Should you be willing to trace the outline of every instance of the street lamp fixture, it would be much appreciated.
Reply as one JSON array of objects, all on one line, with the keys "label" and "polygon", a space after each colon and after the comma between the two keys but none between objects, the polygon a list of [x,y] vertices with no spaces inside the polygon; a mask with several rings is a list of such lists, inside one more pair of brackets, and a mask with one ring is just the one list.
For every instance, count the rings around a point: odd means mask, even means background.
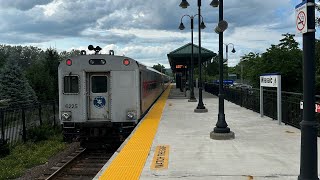
[{"label": "street lamp fixture", "polygon": [[[197,101],[194,94],[193,76],[194,72],[194,63],[193,59],[194,55],[193,48],[193,31],[194,23],[193,25],[194,19],[194,17],[198,15],[199,14],[197,14],[193,16],[187,15],[183,15],[181,18],[181,22],[179,26],[180,31],[181,30],[185,29],[185,26],[184,26],[182,21],[185,16],[188,16],[190,18],[191,22],[191,53],[190,72],[189,79],[190,95],[190,99],[187,101],[191,102],[195,102]],[[206,27],[203,20],[203,18],[201,15],[202,21],[200,25],[200,28],[203,29]]]},{"label": "street lamp fixture", "polygon": [[213,7],[218,7],[219,5],[219,0],[214,0],[209,4]]},{"label": "street lamp fixture", "polygon": [[179,26],[180,31],[181,30],[184,30],[185,28],[184,24],[181,22]]},{"label": "street lamp fixture", "polygon": [[[232,49],[233,48],[231,52],[233,53],[237,52],[236,51],[234,47],[234,44],[232,43],[227,44],[223,43],[226,47],[226,61],[225,61],[228,68],[228,53],[229,45],[232,45]],[[228,74],[228,70],[226,73]]]},{"label": "street lamp fixture", "polygon": [[200,25],[201,30],[202,29],[205,29],[206,27],[203,21],[202,21]]},{"label": "street lamp fixture", "polygon": [[[199,113],[208,112],[208,111],[204,105],[202,95],[203,84],[202,83],[202,76],[201,55],[201,29],[205,28],[204,22],[203,24],[201,21],[201,0],[199,0],[197,1],[198,9],[198,33],[199,33],[198,37],[199,45],[198,58],[199,76],[199,85],[200,83],[199,90],[199,101],[197,106],[195,110],[193,111]],[[186,1],[188,0],[182,0],[181,4],[180,2],[180,7],[185,8],[187,8],[189,5],[190,4]]]},{"label": "street lamp fixture", "polygon": [[179,6],[184,9],[188,7],[189,6],[189,2],[188,4],[187,0],[182,0],[182,1]]},{"label": "street lamp fixture", "polygon": [[[228,25],[228,23],[227,22],[223,20],[223,0],[219,0],[218,7],[219,5],[219,21],[218,25],[215,29],[215,32],[219,34],[219,96],[219,107],[218,120],[214,129],[210,134],[210,139],[221,140],[233,139],[236,137],[235,136],[234,132],[230,131],[230,129],[225,119],[224,108],[224,99],[223,78],[223,32],[227,29]],[[212,4],[212,6],[216,7],[217,2],[214,0],[211,4]],[[233,49],[235,52],[234,48]]]},{"label": "street lamp fixture", "polygon": [[233,48],[231,52],[233,53],[237,52],[236,51],[234,47],[234,44],[232,43],[227,44],[223,43],[226,47],[226,61],[228,64],[228,53],[229,45],[232,45]]}]

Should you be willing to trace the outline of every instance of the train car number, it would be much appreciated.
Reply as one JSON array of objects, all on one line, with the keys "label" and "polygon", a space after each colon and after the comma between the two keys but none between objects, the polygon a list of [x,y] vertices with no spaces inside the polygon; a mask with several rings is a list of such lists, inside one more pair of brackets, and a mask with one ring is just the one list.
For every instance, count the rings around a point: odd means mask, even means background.
[{"label": "train car number", "polygon": [[78,108],[78,104],[65,104],[65,108]]}]

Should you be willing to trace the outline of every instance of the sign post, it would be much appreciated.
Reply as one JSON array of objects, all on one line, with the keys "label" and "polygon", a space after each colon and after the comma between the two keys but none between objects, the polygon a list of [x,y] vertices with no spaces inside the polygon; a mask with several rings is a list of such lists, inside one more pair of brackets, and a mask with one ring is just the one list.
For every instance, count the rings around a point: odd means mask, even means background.
[{"label": "sign post", "polygon": [[262,118],[264,116],[263,109],[263,87],[276,87],[277,89],[277,117],[279,125],[281,125],[282,117],[282,111],[281,98],[282,100],[281,93],[281,75],[278,73],[274,73],[270,74],[264,74],[260,76],[260,114]]}]

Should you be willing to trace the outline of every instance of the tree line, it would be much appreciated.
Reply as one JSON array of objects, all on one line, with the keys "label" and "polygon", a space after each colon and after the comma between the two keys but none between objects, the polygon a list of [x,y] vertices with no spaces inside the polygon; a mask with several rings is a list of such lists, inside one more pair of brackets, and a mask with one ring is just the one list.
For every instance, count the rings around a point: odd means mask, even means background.
[{"label": "tree line", "polygon": [[[294,34],[283,34],[283,38],[279,40],[279,43],[275,45],[273,44],[262,53],[250,52],[242,56],[239,63],[234,67],[224,68],[225,73],[223,78],[227,79],[226,71],[231,74],[236,74],[239,79],[243,76],[243,80],[254,87],[259,87],[259,75],[266,73],[280,73],[282,78],[282,88],[284,91],[297,92],[302,92],[303,88],[303,51],[299,48],[299,44],[294,38]],[[319,92],[320,90],[320,40],[316,40],[316,51],[315,55],[316,67],[316,91]],[[218,79],[219,69],[218,59],[213,59],[213,62],[209,62],[207,66],[203,69],[209,75],[209,79]],[[241,69],[243,70],[241,73]]]},{"label": "tree line", "polygon": [[[29,46],[18,46],[0,45],[0,106],[7,105],[16,107],[34,103],[54,100],[58,100],[58,66],[60,61],[74,55],[79,55],[80,51],[76,50],[59,52],[52,48],[44,50],[37,47]],[[227,73],[237,74],[240,79],[242,73],[244,80],[255,87],[259,87],[259,76],[264,73],[272,73],[277,72],[282,75],[282,87],[284,91],[298,92],[302,92],[303,52],[299,47],[299,43],[295,41],[293,34],[284,34],[282,39],[275,45],[272,44],[264,53],[259,53],[251,52],[242,56],[238,65],[228,68],[225,66],[224,77],[227,77]],[[211,62],[204,63],[203,74],[203,80],[209,81],[218,79],[219,71],[219,67],[218,58],[214,58]],[[320,40],[316,40],[316,87],[317,93],[320,89]],[[153,68],[166,73],[163,65],[157,64]],[[195,78],[197,78],[198,69],[195,69]],[[241,73],[242,66],[243,72]]]},{"label": "tree line", "polygon": [[79,55],[80,51],[76,50],[59,52],[53,48],[49,48],[45,50],[32,46],[20,46],[0,45],[0,106],[20,107],[38,102],[43,102],[58,99],[58,71],[59,61],[73,55]]},{"label": "tree line", "polygon": [[[58,70],[59,62],[71,56],[80,55],[80,50],[64,51],[59,53],[56,49],[50,48],[44,50],[40,48],[32,46],[20,46],[0,45],[0,107],[21,107],[29,104],[33,104],[39,102],[44,102],[58,99]],[[159,64],[153,67],[163,73],[169,74],[167,73],[164,66]]]}]

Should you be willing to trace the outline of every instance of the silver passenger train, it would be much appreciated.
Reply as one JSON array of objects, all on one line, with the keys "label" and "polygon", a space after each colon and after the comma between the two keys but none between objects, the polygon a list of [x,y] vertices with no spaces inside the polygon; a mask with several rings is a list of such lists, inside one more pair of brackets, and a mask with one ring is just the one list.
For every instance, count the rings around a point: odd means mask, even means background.
[{"label": "silver passenger train", "polygon": [[[71,57],[61,62],[58,69],[59,89],[59,115],[64,134],[65,140],[72,140],[77,139],[83,142],[98,142],[123,141],[130,133],[139,121],[170,83],[169,77],[128,57],[122,56],[115,56],[112,50],[109,54],[98,54],[99,48],[94,55],[86,55],[85,51],[82,51],[82,55]],[[93,47],[89,45],[89,49],[93,49]]]}]

